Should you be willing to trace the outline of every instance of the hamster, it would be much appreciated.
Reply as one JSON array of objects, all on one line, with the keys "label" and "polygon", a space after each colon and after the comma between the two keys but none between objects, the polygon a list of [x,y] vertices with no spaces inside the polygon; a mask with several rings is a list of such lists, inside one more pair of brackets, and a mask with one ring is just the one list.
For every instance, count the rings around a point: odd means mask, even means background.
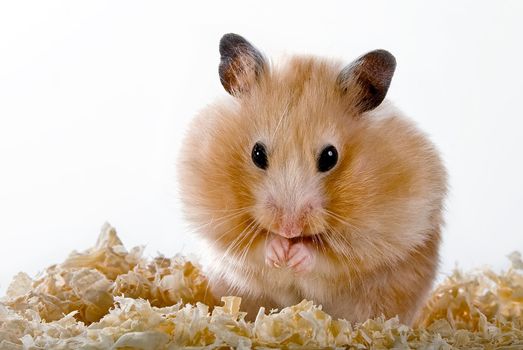
[{"label": "hamster", "polygon": [[179,161],[180,193],[186,218],[195,226],[198,236],[207,243],[214,260],[210,267],[210,285],[214,296],[239,295],[250,319],[255,318],[260,306],[280,309],[305,299],[313,301],[334,317],[357,322],[376,316],[399,317],[402,322],[411,325],[431,288],[438,264],[443,205],[447,189],[446,171],[436,148],[420,130],[385,99],[396,65],[395,57],[386,50],[370,51],[346,66],[338,61],[310,56],[294,56],[272,65],[259,50],[238,34],[226,34],[221,38],[219,73],[221,83],[229,95],[205,108],[193,121],[184,140]]}]

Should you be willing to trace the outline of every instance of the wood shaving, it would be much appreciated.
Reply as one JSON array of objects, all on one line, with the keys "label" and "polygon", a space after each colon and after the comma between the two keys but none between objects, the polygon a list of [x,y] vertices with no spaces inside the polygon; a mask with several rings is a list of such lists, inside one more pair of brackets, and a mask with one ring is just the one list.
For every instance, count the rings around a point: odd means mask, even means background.
[{"label": "wood shaving", "polygon": [[523,262],[520,253],[514,252],[509,256],[512,266],[506,271],[499,274],[487,269],[463,273],[457,270],[442,283],[436,287],[413,328],[401,324],[397,318],[387,319],[380,317],[356,325],[340,319],[334,319],[311,301],[304,300],[299,304],[267,312],[262,306],[254,322],[246,321],[239,297],[231,296],[222,298],[220,307],[209,291],[207,280],[198,265],[181,256],[170,258],[160,257],[150,260],[142,257],[143,247],[136,247],[127,252],[112,226],[105,224],[96,245],[82,253],[74,252],[61,264],[49,267],[42,276],[34,280],[24,273],[17,274],[0,302],[0,349],[178,349],[182,348],[203,349],[267,349],[271,348],[292,349],[326,348],[375,349],[523,349]]}]

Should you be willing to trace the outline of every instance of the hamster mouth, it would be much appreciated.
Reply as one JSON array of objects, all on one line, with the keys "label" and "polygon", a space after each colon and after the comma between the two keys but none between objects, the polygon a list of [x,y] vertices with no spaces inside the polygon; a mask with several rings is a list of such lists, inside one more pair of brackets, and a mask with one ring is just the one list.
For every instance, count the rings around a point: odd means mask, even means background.
[{"label": "hamster mouth", "polygon": [[292,237],[287,237],[277,232],[271,231],[267,231],[271,234],[279,236],[289,240],[290,241],[294,243],[294,242],[305,241],[311,241],[318,237],[322,234],[321,232],[317,233],[303,233],[303,231],[300,235]]},{"label": "hamster mouth", "polygon": [[300,242],[315,242],[314,237],[318,236],[320,234],[314,234],[312,235],[300,236],[289,239],[289,240],[292,244]]}]

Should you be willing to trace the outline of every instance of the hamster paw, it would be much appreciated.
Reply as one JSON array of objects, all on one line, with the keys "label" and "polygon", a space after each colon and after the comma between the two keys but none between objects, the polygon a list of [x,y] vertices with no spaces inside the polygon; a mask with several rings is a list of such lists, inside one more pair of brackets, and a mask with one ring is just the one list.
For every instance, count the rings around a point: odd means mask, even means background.
[{"label": "hamster paw", "polygon": [[287,254],[289,250],[290,244],[289,240],[285,238],[278,235],[274,235],[267,244],[266,249],[266,256],[265,261],[268,266],[277,268],[285,266],[287,259]]},{"label": "hamster paw", "polygon": [[289,250],[288,257],[287,265],[296,273],[300,274],[309,272],[313,269],[315,262],[315,258],[312,249],[305,242],[299,242],[292,245]]}]

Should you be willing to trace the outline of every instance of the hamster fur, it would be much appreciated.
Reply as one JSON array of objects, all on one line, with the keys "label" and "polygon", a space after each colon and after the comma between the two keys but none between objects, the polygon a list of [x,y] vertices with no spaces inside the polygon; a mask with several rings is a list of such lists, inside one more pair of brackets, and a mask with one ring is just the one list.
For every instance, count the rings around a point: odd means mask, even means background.
[{"label": "hamster fur", "polygon": [[[401,322],[412,323],[432,285],[437,268],[443,205],[447,187],[446,172],[435,147],[416,126],[386,100],[382,102],[392,77],[389,54],[385,51],[378,52],[376,57],[366,55],[347,66],[336,61],[310,56],[296,56],[272,65],[249,43],[239,35],[227,34],[222,38],[220,76],[225,89],[232,95],[208,106],[192,121],[182,147],[179,165],[180,188],[185,214],[215,259],[209,270],[211,290],[215,296],[237,295],[242,297],[242,306],[253,320],[260,306],[280,308],[296,304],[303,299],[312,300],[335,318],[360,321],[383,314],[387,317],[399,315]],[[318,157],[328,144],[334,146],[339,159],[331,170],[318,171]],[[265,147],[268,166],[263,170],[253,162],[253,146],[258,143]]]}]

